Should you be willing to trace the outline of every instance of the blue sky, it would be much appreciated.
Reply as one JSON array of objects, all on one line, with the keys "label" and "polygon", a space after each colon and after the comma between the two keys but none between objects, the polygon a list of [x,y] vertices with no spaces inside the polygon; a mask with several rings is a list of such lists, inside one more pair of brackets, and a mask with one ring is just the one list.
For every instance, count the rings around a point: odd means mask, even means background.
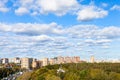
[{"label": "blue sky", "polygon": [[98,59],[120,59],[120,49],[119,51],[120,45],[120,1],[118,0],[0,0],[0,56],[3,57],[33,57],[38,58],[60,56],[79,56],[83,59],[89,59],[90,56],[93,55]]}]

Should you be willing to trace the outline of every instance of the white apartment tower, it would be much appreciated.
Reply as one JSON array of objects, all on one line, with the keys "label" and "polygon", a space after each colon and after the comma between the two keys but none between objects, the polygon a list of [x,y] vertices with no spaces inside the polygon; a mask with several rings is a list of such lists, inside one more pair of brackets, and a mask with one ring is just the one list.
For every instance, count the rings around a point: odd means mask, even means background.
[{"label": "white apartment tower", "polygon": [[8,58],[2,58],[1,61],[2,64],[6,64],[10,62],[9,61]]},{"label": "white apartment tower", "polygon": [[93,55],[90,57],[90,62],[93,63],[95,62],[95,59]]},{"label": "white apartment tower", "polygon": [[33,58],[29,58],[25,57],[26,58],[21,58],[21,68],[29,69],[33,66],[32,65]]},{"label": "white apartment tower", "polygon": [[42,59],[43,64],[41,65],[44,66],[45,66],[49,64],[49,62],[48,58],[43,58],[45,59]]}]

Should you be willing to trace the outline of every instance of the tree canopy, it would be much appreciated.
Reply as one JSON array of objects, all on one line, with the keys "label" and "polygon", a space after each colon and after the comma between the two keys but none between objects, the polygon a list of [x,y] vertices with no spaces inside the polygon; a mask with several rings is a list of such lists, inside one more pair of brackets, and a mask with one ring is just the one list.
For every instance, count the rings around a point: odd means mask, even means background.
[{"label": "tree canopy", "polygon": [[[29,79],[27,80],[120,80],[120,63],[80,63],[74,64],[76,63],[73,63],[69,64],[63,64],[49,65],[41,68],[32,72],[30,76],[29,74]],[[61,67],[59,66],[63,66],[61,68],[66,72],[61,72],[57,73],[57,70]]]}]

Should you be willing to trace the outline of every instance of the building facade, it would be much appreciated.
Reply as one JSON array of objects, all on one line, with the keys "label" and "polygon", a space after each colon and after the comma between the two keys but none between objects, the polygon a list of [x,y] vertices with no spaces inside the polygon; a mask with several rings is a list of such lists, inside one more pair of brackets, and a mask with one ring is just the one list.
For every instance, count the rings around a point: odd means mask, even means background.
[{"label": "building facade", "polygon": [[43,60],[42,58],[42,66],[46,66],[50,63],[49,62],[48,58],[44,58]]},{"label": "building facade", "polygon": [[95,59],[93,55],[90,57],[90,62],[93,63],[95,62]]},{"label": "building facade", "polygon": [[75,63],[79,63],[80,61],[80,57],[79,56],[75,56],[72,58],[72,62]]},{"label": "building facade", "polygon": [[64,57],[59,56],[58,58],[57,56],[57,64],[61,64],[65,63]]},{"label": "building facade", "polygon": [[2,64],[6,64],[9,63],[9,59],[7,58],[2,58],[1,61]]},{"label": "building facade", "polygon": [[21,63],[21,59],[18,57],[14,57],[16,58],[11,58],[9,59],[9,63],[13,63],[20,64]]},{"label": "building facade", "polygon": [[21,68],[30,69],[32,68],[32,64],[33,58],[29,58],[25,57],[27,58],[21,58]]}]

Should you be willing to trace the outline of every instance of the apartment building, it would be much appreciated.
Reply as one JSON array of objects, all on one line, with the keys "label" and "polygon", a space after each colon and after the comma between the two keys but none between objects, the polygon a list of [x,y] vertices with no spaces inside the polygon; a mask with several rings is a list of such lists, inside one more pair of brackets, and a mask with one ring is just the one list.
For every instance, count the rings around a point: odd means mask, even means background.
[{"label": "apartment building", "polygon": [[2,58],[1,61],[2,64],[6,64],[9,63],[9,59],[7,58]]},{"label": "apartment building", "polygon": [[80,61],[80,57],[79,56],[76,56],[72,57],[72,62],[75,63],[79,63]]},{"label": "apartment building", "polygon": [[14,57],[16,58],[11,58],[9,59],[9,63],[13,63],[20,64],[21,63],[21,59],[18,57]]},{"label": "apartment building", "polygon": [[90,62],[92,63],[96,62],[95,61],[93,54],[90,58]]},{"label": "apartment building", "polygon": [[49,62],[48,58],[44,58],[43,60],[42,58],[42,66],[45,66],[49,64]]},{"label": "apartment building", "polygon": [[65,63],[64,57],[59,56],[58,58],[57,56],[57,64],[60,64]]},{"label": "apartment building", "polygon": [[21,58],[21,68],[30,69],[32,68],[32,64],[33,58],[29,58],[25,57],[26,58]]}]

